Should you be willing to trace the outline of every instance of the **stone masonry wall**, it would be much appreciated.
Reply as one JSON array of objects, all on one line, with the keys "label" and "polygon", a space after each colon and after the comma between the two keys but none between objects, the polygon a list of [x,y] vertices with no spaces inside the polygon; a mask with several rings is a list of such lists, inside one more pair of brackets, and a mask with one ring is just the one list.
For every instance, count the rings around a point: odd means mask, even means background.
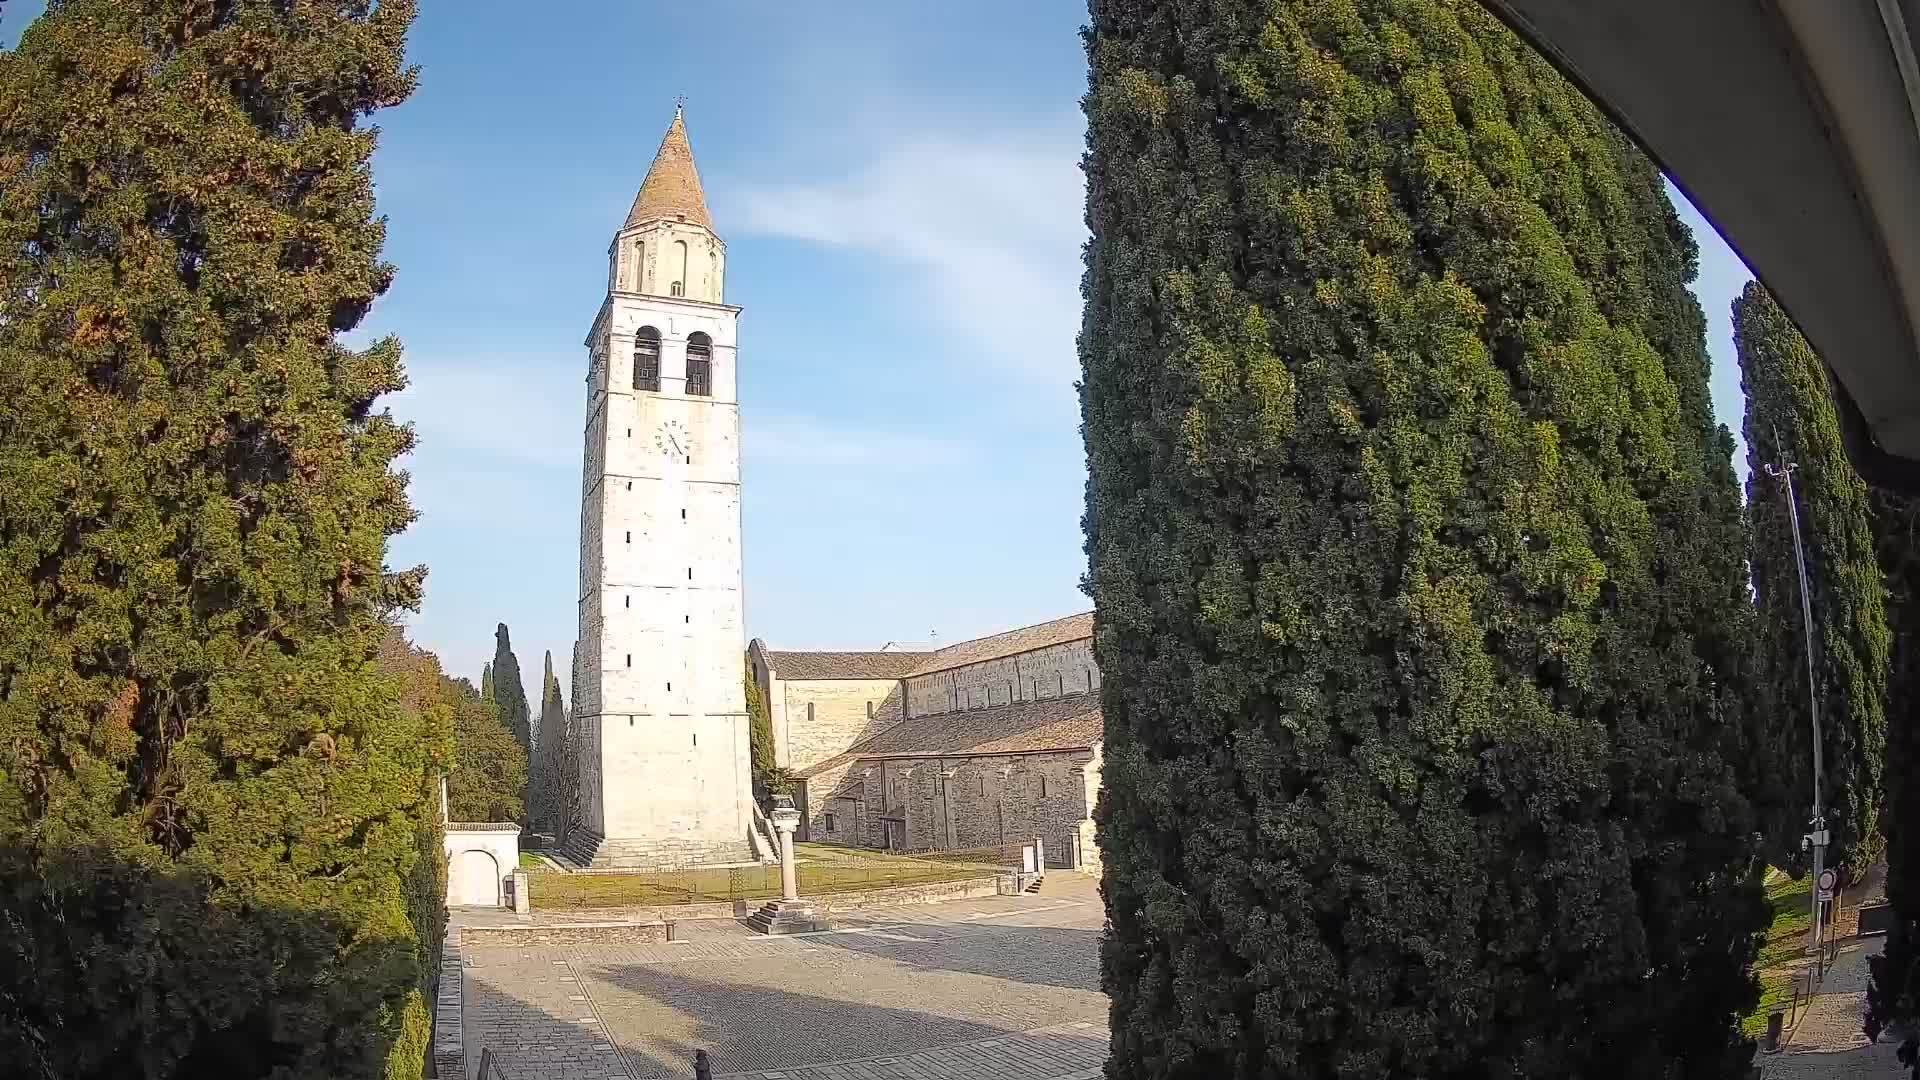
[{"label": "stone masonry wall", "polygon": [[957,668],[911,677],[906,680],[906,715],[914,717],[1000,705],[1013,701],[1041,700],[1099,688],[1100,678],[1088,638]]},{"label": "stone masonry wall", "polygon": [[[807,799],[810,834],[814,839],[872,847],[902,847],[912,849],[971,849],[1013,843],[1035,836],[1043,838],[1055,866],[1064,865],[1069,851],[1079,851],[1084,860],[1091,838],[1091,799],[1100,782],[1096,755],[1086,749],[1018,754],[941,757],[863,759],[810,778]],[[833,829],[827,829],[826,814],[834,814]]]},{"label": "stone masonry wall", "polygon": [[784,732],[776,727],[776,761],[793,770],[805,769],[838,754],[902,720],[900,683],[895,679],[874,680],[782,680]]}]

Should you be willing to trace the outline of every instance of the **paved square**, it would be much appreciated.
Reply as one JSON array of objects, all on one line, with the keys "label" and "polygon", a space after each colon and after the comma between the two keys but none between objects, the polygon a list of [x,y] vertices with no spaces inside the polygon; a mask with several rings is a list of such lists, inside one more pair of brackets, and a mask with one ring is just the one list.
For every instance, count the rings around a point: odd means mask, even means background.
[{"label": "paved square", "polygon": [[597,1080],[691,1076],[695,1050],[709,1050],[715,1074],[791,1080],[928,1080],[963,1077],[1047,1080],[1096,1076],[1106,1052],[1106,1000],[1098,989],[1098,940],[1103,911],[1091,880],[1049,881],[1048,894],[882,909],[837,918],[834,932],[766,939],[728,921],[682,924],[687,942],[519,947],[470,945],[465,948],[464,1019],[470,1069],[488,1047],[507,1080]]}]

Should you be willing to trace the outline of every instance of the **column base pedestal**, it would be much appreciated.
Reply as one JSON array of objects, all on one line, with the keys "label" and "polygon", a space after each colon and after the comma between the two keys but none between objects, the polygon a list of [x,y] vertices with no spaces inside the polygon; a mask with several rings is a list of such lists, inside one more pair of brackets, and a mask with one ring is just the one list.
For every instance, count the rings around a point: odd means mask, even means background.
[{"label": "column base pedestal", "polygon": [[803,933],[831,929],[831,923],[824,915],[817,913],[810,901],[804,899],[794,900],[779,899],[770,902],[745,921],[748,926],[761,933],[771,935]]}]

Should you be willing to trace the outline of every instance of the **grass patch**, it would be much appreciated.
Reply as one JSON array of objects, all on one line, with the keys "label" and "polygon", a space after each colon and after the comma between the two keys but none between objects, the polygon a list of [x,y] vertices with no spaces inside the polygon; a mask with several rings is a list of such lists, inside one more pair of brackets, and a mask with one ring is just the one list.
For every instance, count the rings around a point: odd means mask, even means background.
[{"label": "grass patch", "polygon": [[519,851],[518,856],[518,864],[521,869],[531,870],[548,870],[552,868],[551,864],[534,852],[526,851]]},{"label": "grass patch", "polygon": [[[531,902],[536,909],[584,909],[677,904],[712,901],[773,899],[782,893],[778,865],[626,874],[576,874],[552,872],[537,873],[531,883]],[[979,878],[988,872],[982,866],[901,859],[897,863],[801,862],[796,866],[802,896]]]},{"label": "grass patch", "polygon": [[1761,997],[1756,1009],[1741,1019],[1741,1030],[1752,1037],[1764,1033],[1767,1014],[1774,1009],[1787,1007],[1791,999],[1791,973],[1783,969],[1804,958],[1811,925],[1810,911],[1812,876],[1807,874],[1797,882],[1782,873],[1775,873],[1765,888],[1771,919],[1755,961],[1761,987]]}]

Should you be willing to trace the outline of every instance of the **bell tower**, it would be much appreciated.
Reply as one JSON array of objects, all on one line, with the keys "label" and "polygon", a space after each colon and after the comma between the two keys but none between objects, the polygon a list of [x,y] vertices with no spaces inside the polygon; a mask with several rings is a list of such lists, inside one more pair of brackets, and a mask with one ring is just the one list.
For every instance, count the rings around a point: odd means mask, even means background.
[{"label": "bell tower", "polygon": [[588,865],[662,868],[749,861],[753,858],[749,736],[742,675],[744,648],[741,568],[740,423],[736,392],[736,328],[740,309],[723,302],[725,244],[714,230],[679,110],[609,251],[606,295],[589,332],[579,571],[579,682],[575,703],[581,820],[568,839],[568,854]]}]

